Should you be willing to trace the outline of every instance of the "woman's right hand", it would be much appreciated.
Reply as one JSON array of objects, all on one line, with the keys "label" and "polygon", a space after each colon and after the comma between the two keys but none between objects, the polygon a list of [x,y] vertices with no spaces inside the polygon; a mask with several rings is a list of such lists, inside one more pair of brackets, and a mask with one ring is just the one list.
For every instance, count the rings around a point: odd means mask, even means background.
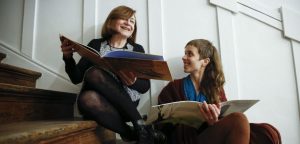
[{"label": "woman's right hand", "polygon": [[219,103],[217,104],[208,104],[204,101],[202,105],[200,104],[198,105],[201,113],[206,121],[209,125],[212,125],[218,121],[218,118],[220,114],[221,109],[221,105]]},{"label": "woman's right hand", "polygon": [[129,71],[124,71],[124,70],[122,71],[118,71],[117,74],[120,78],[120,79],[122,82],[124,84],[128,86],[132,85],[136,82],[137,78],[135,74],[134,73]]},{"label": "woman's right hand", "polygon": [[61,49],[63,53],[63,57],[66,58],[71,58],[73,55],[74,50],[73,47],[75,46],[70,43],[69,42],[66,38],[62,43],[61,45]]}]

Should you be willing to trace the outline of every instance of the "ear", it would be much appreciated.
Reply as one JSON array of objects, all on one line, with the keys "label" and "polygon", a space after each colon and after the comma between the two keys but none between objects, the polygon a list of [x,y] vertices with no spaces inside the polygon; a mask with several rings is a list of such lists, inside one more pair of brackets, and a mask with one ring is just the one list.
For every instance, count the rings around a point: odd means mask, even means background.
[{"label": "ear", "polygon": [[203,66],[205,66],[205,67],[209,64],[210,60],[210,58],[207,58],[203,59]]}]

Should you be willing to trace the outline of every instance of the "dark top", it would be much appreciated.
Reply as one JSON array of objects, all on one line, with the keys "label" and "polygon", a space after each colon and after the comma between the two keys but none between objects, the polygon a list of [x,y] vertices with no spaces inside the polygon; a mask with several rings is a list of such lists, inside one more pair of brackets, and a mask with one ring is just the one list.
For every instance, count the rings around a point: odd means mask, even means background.
[{"label": "dark top", "polygon": [[[65,70],[73,84],[77,84],[83,81],[85,71],[91,67],[95,65],[87,59],[83,57],[81,58],[77,64],[76,63],[73,57],[71,58],[67,58],[69,59],[63,58],[63,59],[65,63]],[[134,84],[128,87],[137,91],[141,93],[144,93],[148,91],[150,87],[150,81],[146,79],[144,79],[138,78]],[[102,42],[106,41],[106,40],[102,38],[100,39],[94,39],[89,42],[88,46],[94,49],[99,52],[100,51],[100,47]],[[145,52],[142,46],[138,44],[135,43],[130,45],[134,46],[133,47],[133,51],[138,52],[145,53]],[[126,48],[126,44],[125,47],[123,48]]]},{"label": "dark top", "polygon": [[[198,129],[181,124],[172,125],[171,123],[165,123],[161,124],[158,124],[157,127],[160,130],[167,136],[167,143],[170,144],[194,144],[198,143],[197,139],[197,135],[207,128],[207,123],[205,123]],[[167,103],[179,101],[187,101],[187,99],[184,92],[183,83],[183,79],[180,79],[169,82],[168,85],[163,88],[159,96],[158,97],[158,104],[162,104]],[[220,100],[223,101],[227,101],[224,91],[222,91],[220,95]]]}]

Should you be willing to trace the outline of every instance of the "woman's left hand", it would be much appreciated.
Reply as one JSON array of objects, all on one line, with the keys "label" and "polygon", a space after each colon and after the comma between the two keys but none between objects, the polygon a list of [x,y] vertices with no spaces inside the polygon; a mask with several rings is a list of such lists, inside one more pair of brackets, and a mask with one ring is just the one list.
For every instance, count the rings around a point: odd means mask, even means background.
[{"label": "woman's left hand", "polygon": [[204,101],[202,105],[199,104],[200,111],[206,121],[209,125],[212,125],[218,121],[218,118],[220,114],[221,109],[221,105],[219,103],[217,104],[208,104],[205,102]]},{"label": "woman's left hand", "polygon": [[137,79],[136,75],[132,72],[126,71],[120,71],[119,70],[118,75],[120,78],[123,84],[127,85],[128,86],[133,85]]}]

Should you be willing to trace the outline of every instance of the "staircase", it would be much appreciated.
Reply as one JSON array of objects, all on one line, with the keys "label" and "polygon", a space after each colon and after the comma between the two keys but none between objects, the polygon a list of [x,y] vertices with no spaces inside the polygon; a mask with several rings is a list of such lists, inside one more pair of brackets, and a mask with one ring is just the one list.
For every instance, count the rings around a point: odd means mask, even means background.
[{"label": "staircase", "polygon": [[96,121],[86,121],[79,118],[74,118],[74,104],[76,100],[76,94],[49,90],[39,89],[36,88],[36,80],[41,77],[41,73],[18,67],[2,63],[2,60],[7,56],[0,52],[0,143],[3,144],[116,144],[116,138],[115,133],[97,125]]}]

